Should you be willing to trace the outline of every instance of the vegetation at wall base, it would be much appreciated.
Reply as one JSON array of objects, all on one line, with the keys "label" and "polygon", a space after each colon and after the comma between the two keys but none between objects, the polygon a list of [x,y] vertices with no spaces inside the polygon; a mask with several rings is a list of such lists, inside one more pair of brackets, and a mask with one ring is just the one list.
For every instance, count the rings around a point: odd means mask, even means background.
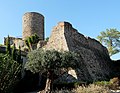
[{"label": "vegetation at wall base", "polygon": [[11,55],[11,50],[10,43],[10,39],[9,34],[6,41],[6,53],[10,55]]},{"label": "vegetation at wall base", "polygon": [[0,76],[1,74],[0,79],[0,93],[9,93],[13,92],[13,90],[18,81],[19,81],[20,77],[21,68],[21,64],[20,64],[15,61],[7,54],[0,54]]},{"label": "vegetation at wall base", "polygon": [[26,63],[25,68],[27,70],[29,70],[34,73],[39,73],[37,72],[41,73],[41,74],[46,72],[47,74],[46,76],[47,78],[45,91],[51,91],[53,85],[53,81],[54,81],[56,77],[54,76],[57,76],[58,72],[59,69],[64,68],[68,69],[69,67],[73,68],[77,68],[79,65],[78,56],[79,55],[73,52],[66,51],[62,52],[59,52],[55,50],[47,50],[39,49],[37,50],[36,50],[29,52],[28,57],[28,62]]},{"label": "vegetation at wall base", "polygon": [[0,53],[0,93],[13,93],[14,88],[21,78],[21,72],[22,66],[21,62],[22,64],[21,55],[21,51],[19,48],[18,52],[15,46],[15,43],[11,49],[9,34],[8,37],[6,41],[6,53]]},{"label": "vegetation at wall base", "polygon": [[[110,79],[110,81],[101,81],[93,82],[92,84],[86,85],[77,86],[77,87],[71,90],[69,89],[62,89],[53,91],[52,93],[118,93],[120,92],[116,92],[114,91],[120,90],[119,85],[120,87],[119,83],[120,85],[120,79],[119,81],[118,77],[114,77],[116,78]],[[113,91],[115,92],[112,92]]]}]

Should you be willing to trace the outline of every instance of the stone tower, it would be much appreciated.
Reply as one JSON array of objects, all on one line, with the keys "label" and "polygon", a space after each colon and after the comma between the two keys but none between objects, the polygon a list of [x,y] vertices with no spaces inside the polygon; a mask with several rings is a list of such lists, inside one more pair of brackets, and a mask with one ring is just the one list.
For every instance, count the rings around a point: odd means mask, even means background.
[{"label": "stone tower", "polygon": [[23,20],[22,24],[23,28],[23,40],[24,40],[28,37],[36,33],[39,37],[41,39],[39,40],[44,40],[44,16],[38,13],[34,12],[28,12],[24,14],[23,17],[22,22]]}]

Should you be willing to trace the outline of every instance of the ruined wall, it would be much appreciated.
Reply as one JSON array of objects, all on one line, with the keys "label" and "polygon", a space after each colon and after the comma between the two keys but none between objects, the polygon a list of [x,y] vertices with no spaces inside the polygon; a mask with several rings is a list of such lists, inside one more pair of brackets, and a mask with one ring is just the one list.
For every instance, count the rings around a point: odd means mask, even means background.
[{"label": "ruined wall", "polygon": [[[38,34],[36,35],[40,37],[39,38],[42,42],[44,39],[44,16],[36,12],[28,12],[24,14],[22,21],[23,30],[23,34],[22,38],[10,37],[10,43],[11,45],[15,44],[16,48],[18,49],[20,45],[21,49],[21,50],[26,51],[28,50],[28,48],[25,43],[24,40],[28,37],[32,36],[34,34]],[[6,45],[6,43],[7,37],[4,37],[4,45]]]},{"label": "ruined wall", "polygon": [[[23,50],[24,50],[25,45],[26,47],[24,40],[22,40],[22,38],[9,37],[10,39],[10,44],[12,47],[14,43],[15,45],[15,46],[18,50],[20,45],[22,51]],[[6,41],[8,37],[4,37],[4,45],[6,45]]]},{"label": "ruined wall", "polygon": [[46,49],[55,49],[61,51],[63,50],[72,51],[78,52],[80,55],[80,65],[79,69],[76,69],[77,77],[78,75],[78,80],[96,81],[97,80],[104,80],[108,78],[109,78],[111,71],[109,65],[110,60],[111,62],[107,49],[96,40],[89,37],[86,37],[78,32],[77,30],[73,28],[71,24],[67,22],[59,22],[58,25],[53,28],[52,33],[46,46]]},{"label": "ruined wall", "polygon": [[38,13],[34,12],[28,12],[24,14],[23,18],[22,22],[23,21],[22,25],[23,23],[22,27],[23,25],[23,40],[24,40],[28,37],[36,33],[42,41],[43,39],[44,41],[44,16]]},{"label": "ruined wall", "polygon": [[58,25],[54,27],[53,27],[51,35],[49,39],[49,43],[48,41],[47,44],[46,49],[53,49],[60,50],[60,51],[64,50],[68,51],[69,50],[67,44],[64,34],[64,24],[65,23],[61,22],[59,23],[58,24]]},{"label": "ruined wall", "polygon": [[89,37],[86,37],[78,32],[77,30],[73,28],[71,24],[67,22],[59,22],[57,26],[53,27],[51,35],[49,39],[49,41],[46,48],[50,49],[51,47],[51,49],[62,50],[67,50],[74,51],[76,46],[79,44],[81,44],[79,45],[87,48],[96,49],[100,51],[106,53],[104,54],[108,55],[108,53],[107,49],[96,40]]}]

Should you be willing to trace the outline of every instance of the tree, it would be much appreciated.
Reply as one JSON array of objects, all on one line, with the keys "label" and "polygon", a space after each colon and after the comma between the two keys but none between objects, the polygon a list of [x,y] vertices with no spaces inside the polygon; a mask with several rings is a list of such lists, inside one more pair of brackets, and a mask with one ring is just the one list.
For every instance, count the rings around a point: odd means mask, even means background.
[{"label": "tree", "polygon": [[14,43],[12,50],[12,59],[15,60],[16,60],[16,54],[17,56],[16,49],[15,45]]},{"label": "tree", "polygon": [[28,70],[29,70],[34,73],[40,72],[41,74],[45,72],[47,73],[47,77],[46,75],[47,78],[45,90],[45,93],[49,91],[50,92],[52,88],[53,82],[55,78],[54,79],[54,75],[57,75],[59,70],[63,68],[69,69],[67,68],[72,67],[73,69],[79,66],[78,63],[79,65],[78,55],[77,53],[65,51],[66,52],[60,52],[53,50],[45,50],[39,49],[37,50],[31,51],[28,55],[28,61],[25,65],[25,69]]},{"label": "tree", "polygon": [[16,60],[18,63],[22,63],[21,54],[21,49],[19,45],[19,48],[17,52],[17,56]]},{"label": "tree", "polygon": [[0,52],[0,93],[12,93],[13,92],[13,88],[14,88],[19,79],[19,74],[21,70],[21,64],[18,63],[11,58],[10,55],[6,54],[1,54]]},{"label": "tree", "polygon": [[11,50],[10,43],[10,39],[9,34],[6,41],[6,47],[7,45],[6,50],[7,54],[11,55]]},{"label": "tree", "polygon": [[40,40],[38,36],[36,35],[38,34],[35,34],[31,36],[26,39],[25,42],[28,47],[30,51],[34,49],[34,46],[33,45],[38,43],[39,39]]},{"label": "tree", "polygon": [[19,49],[16,49],[15,44],[14,44],[12,48],[12,58],[13,60],[19,62],[17,63],[22,63],[21,54],[21,49],[19,45]]},{"label": "tree", "polygon": [[101,32],[100,35],[97,36],[97,38],[99,41],[101,43],[107,47],[110,57],[111,56],[119,52],[120,52],[120,32],[116,29],[106,29],[106,31]]},{"label": "tree", "polygon": [[49,41],[49,37],[48,36],[45,40],[47,43]]},{"label": "tree", "polygon": [[32,49],[31,38],[29,36],[25,41],[26,44],[29,49],[30,52]]}]

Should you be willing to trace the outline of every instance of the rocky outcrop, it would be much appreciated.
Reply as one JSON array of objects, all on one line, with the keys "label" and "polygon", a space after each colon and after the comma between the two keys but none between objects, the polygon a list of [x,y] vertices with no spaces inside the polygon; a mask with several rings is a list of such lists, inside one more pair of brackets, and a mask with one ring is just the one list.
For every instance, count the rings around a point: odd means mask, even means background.
[{"label": "rocky outcrop", "polygon": [[[71,24],[67,22],[59,22],[58,25],[53,28],[52,33],[46,46],[44,47],[49,50],[50,49],[54,49],[60,51],[74,51],[80,54],[80,58],[79,59],[80,61],[79,68],[75,69],[76,74],[77,76],[77,80],[82,81],[90,81],[105,80],[109,78],[111,73],[110,65],[109,63],[111,62],[107,49],[96,40],[89,37],[86,37],[78,32],[77,30],[73,28]],[[65,79],[67,78],[67,74],[65,77],[66,77]]]}]

